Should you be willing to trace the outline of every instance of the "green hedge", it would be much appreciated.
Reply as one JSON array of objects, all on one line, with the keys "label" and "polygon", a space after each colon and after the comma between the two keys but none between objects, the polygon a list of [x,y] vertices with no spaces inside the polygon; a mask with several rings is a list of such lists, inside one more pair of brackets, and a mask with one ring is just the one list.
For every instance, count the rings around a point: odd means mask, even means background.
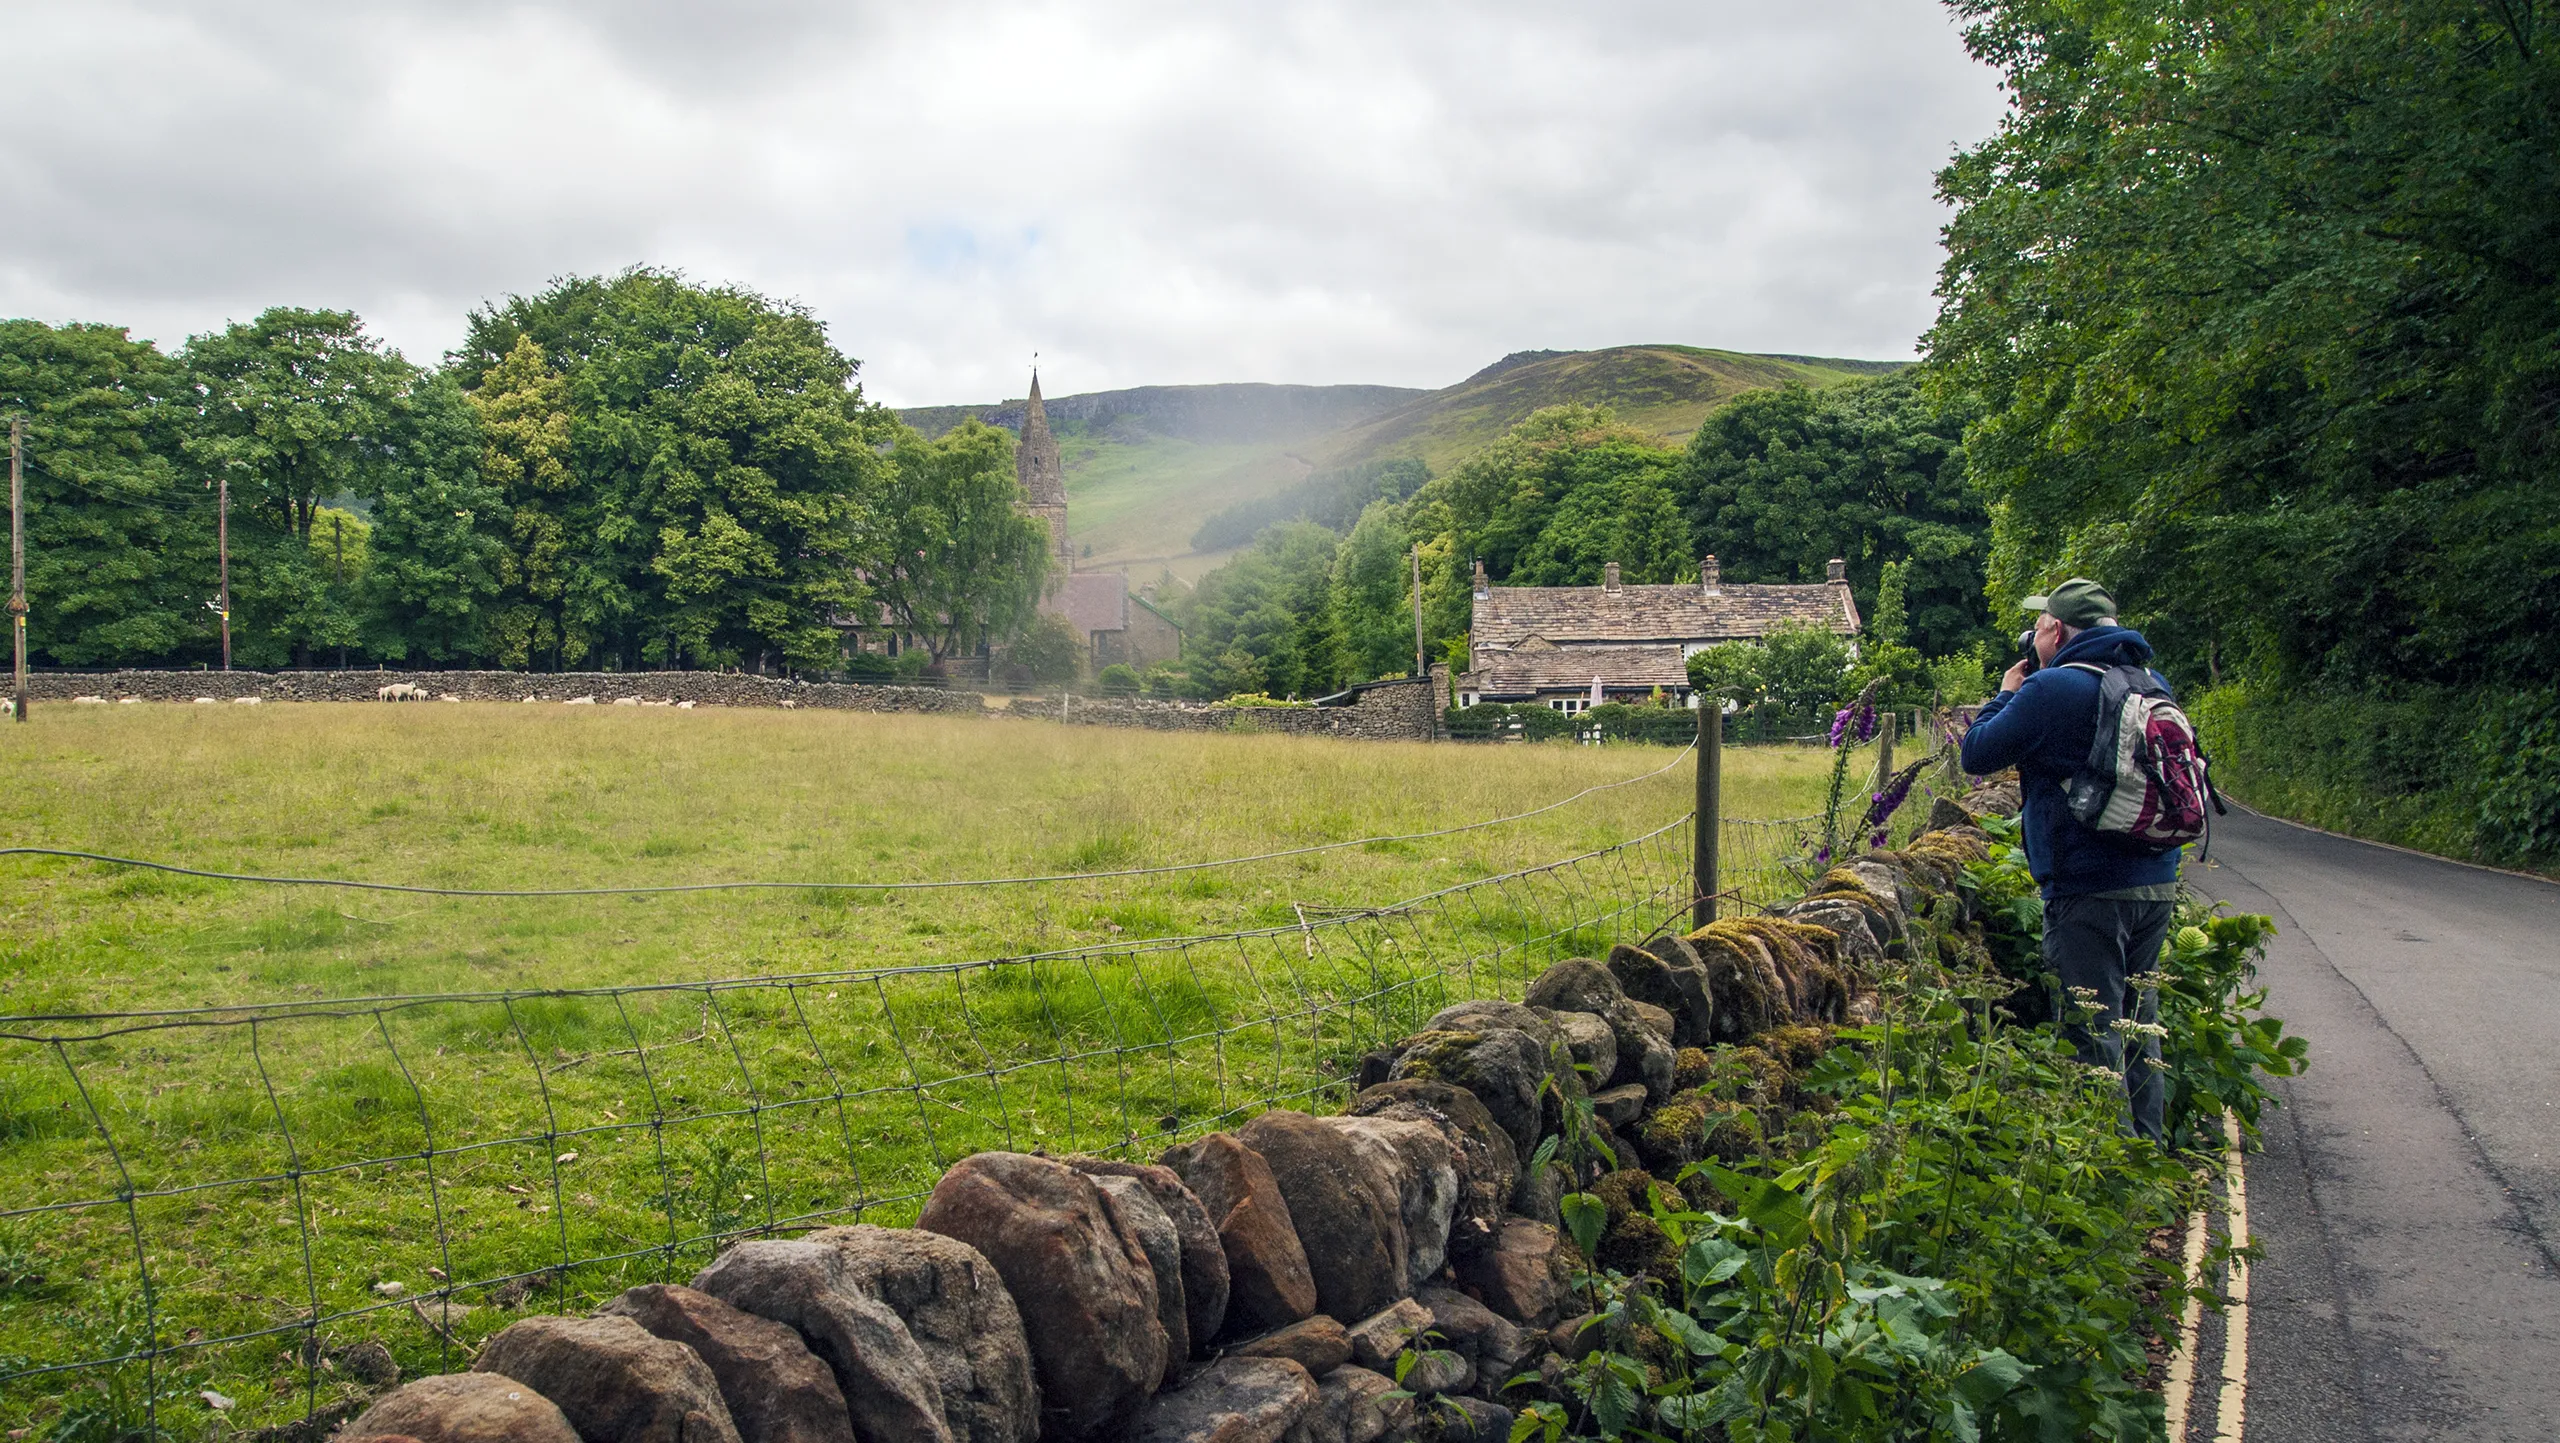
[{"label": "green hedge", "polygon": [[2547,868],[2560,863],[2560,697],[2550,692],[2432,689],[2389,696],[2286,693],[2231,682],[2195,698],[2191,708],[2222,788],[2233,797],[2271,814],[2366,838],[2495,865]]}]

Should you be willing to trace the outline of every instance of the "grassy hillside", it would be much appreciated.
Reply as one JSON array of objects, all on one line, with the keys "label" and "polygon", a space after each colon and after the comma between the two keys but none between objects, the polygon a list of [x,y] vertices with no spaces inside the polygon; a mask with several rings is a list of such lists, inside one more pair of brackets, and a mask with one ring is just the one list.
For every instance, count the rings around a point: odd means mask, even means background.
[{"label": "grassy hillside", "polygon": [[1400,456],[1418,456],[1440,473],[1490,444],[1537,409],[1566,403],[1607,404],[1628,424],[1672,440],[1684,439],[1712,410],[1745,391],[1796,383],[1819,389],[1851,379],[1858,373],[1829,363],[1742,354],[1675,345],[1641,345],[1585,352],[1515,354],[1450,388],[1432,393],[1373,421],[1346,429],[1316,446],[1319,464],[1341,465]]},{"label": "grassy hillside", "polygon": [[1122,570],[1142,582],[1167,569],[1187,584],[1225,560],[1232,551],[1194,552],[1189,539],[1209,516],[1229,506],[1274,493],[1307,476],[1313,468],[1302,445],[1276,442],[1203,444],[1167,436],[1124,438],[1074,424],[1058,433],[1069,495],[1071,534],[1090,555],[1081,565]]},{"label": "grassy hillside", "polygon": [[[1187,582],[1213,567],[1230,553],[1191,551],[1190,538],[1206,518],[1230,505],[1267,496],[1317,470],[1412,455],[1440,471],[1466,460],[1536,409],[1564,403],[1606,404],[1628,423],[1676,442],[1717,407],[1744,391],[1796,383],[1818,388],[1893,369],[1892,363],[1746,354],[1667,344],[1618,347],[1589,352],[1519,352],[1444,390],[1426,392],[1375,386],[1220,386],[1154,387],[1062,397],[1045,402],[1066,464],[1071,528],[1091,567],[1121,569],[1142,580],[1168,569]],[[1019,427],[1022,401],[916,409],[899,413],[912,425],[936,433],[971,415],[996,425]]]}]

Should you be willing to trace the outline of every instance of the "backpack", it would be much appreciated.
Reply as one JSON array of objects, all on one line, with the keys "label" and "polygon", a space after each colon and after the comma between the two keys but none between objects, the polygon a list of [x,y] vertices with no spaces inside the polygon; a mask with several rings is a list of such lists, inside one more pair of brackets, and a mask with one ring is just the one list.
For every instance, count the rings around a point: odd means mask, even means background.
[{"label": "backpack", "polygon": [[2155,855],[2204,838],[2210,829],[2207,812],[2228,813],[2214,786],[2192,722],[2176,704],[2165,684],[2146,668],[2124,665],[2108,667],[2076,662],[2064,664],[2100,676],[2097,722],[2088,761],[2064,787],[2067,804],[2076,821]]}]

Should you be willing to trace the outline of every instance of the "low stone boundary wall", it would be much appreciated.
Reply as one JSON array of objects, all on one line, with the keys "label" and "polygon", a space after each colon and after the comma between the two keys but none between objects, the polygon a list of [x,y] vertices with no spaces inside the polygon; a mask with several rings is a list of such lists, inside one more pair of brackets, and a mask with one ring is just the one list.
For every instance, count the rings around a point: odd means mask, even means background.
[{"label": "low stone boundary wall", "polygon": [[[471,701],[806,708],[978,715],[991,711],[977,691],[855,683],[805,682],[717,672],[541,673],[502,671],[228,671],[127,670],[108,673],[32,673],[29,694],[37,703],[64,704],[90,698],[107,702],[374,702],[392,688],[410,688],[398,699]],[[1431,738],[1438,715],[1431,683],[1373,686],[1346,705],[1334,707],[1230,707],[1169,701],[1032,694],[1012,697],[1003,710],[1010,715],[1085,725],[1105,725],[1167,731],[1255,731],[1382,740]]]},{"label": "low stone boundary wall", "polygon": [[38,702],[65,703],[80,698],[186,703],[197,699],[320,702],[378,701],[386,687],[407,686],[427,694],[422,699],[509,702],[558,702],[591,699],[597,704],[694,704],[700,706],[828,708],[873,711],[980,713],[985,707],[976,692],[852,683],[814,683],[719,672],[539,673],[504,671],[205,671],[133,670],[107,673],[37,673],[30,676],[30,696]]},{"label": "low stone boundary wall", "polygon": [[1166,731],[1239,731],[1394,740],[1429,740],[1434,734],[1438,716],[1436,687],[1428,681],[1370,687],[1343,706],[1236,707],[1134,698],[1097,699],[1057,695],[1016,697],[1008,708],[1015,714],[1082,725],[1117,726]]},{"label": "low stone boundary wall", "polygon": [[[560,1443],[835,1443],[1134,1439],[1141,1443],[1374,1443],[1378,1440],[1507,1440],[1514,1402],[1563,1395],[1561,1374],[1623,1320],[1566,1317],[1575,1270],[1662,1275],[1679,1264],[1647,1201],[1693,1161],[1739,1158],[1812,1104],[1795,1085],[1843,1026],[1877,1018],[1876,986],[1921,929],[1970,925],[1962,867],[1988,854],[1974,814],[1943,801],[1910,847],[1850,859],[1791,905],[1558,963],[1529,985],[1524,1001],[1464,1001],[1359,1064],[1360,1090],[1341,1117],[1272,1109],[1239,1128],[1172,1147],[1153,1163],[987,1151],[961,1160],[941,1178],[913,1229],[848,1226],[733,1245],[685,1286],[632,1288],[590,1318],[526,1317],[489,1339],[467,1374],[425,1378],[376,1401],[339,1439],[499,1437]],[[1564,1134],[1571,1185],[1604,1201],[1607,1223],[1588,1259],[1558,1227],[1564,1168],[1530,1166],[1546,1139]]]}]

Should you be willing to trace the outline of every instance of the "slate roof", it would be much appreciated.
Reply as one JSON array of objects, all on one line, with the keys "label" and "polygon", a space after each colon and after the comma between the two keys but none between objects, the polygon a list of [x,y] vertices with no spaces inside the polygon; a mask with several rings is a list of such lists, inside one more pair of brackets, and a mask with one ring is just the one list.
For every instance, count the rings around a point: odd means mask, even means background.
[{"label": "slate roof", "polygon": [[1041,610],[1064,617],[1080,635],[1127,629],[1127,602],[1129,597],[1125,574],[1114,571],[1067,572],[1053,577]]},{"label": "slate roof", "polygon": [[1533,636],[1561,645],[1723,641],[1759,638],[1782,622],[1821,624],[1843,634],[1854,634],[1860,625],[1847,586],[1828,583],[1786,585],[1724,584],[1711,594],[1695,583],[1662,585],[1625,584],[1613,592],[1601,586],[1557,587],[1492,586],[1474,596],[1470,636],[1474,648],[1507,647]]},{"label": "slate roof", "polygon": [[1479,668],[1459,677],[1458,689],[1490,697],[1533,696],[1543,691],[1587,691],[1595,674],[1602,679],[1604,690],[1663,689],[1684,691],[1690,686],[1680,644],[1675,643],[1642,646],[1540,647],[1516,650],[1489,650],[1478,652]]}]

